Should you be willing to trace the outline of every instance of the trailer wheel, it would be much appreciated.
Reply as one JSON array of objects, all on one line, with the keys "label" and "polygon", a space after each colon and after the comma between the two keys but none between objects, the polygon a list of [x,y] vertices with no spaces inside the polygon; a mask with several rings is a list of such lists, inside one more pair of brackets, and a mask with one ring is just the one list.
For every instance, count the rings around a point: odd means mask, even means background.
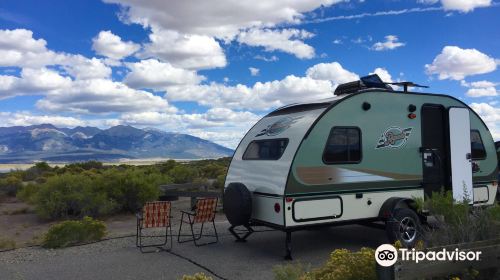
[{"label": "trailer wheel", "polygon": [[408,248],[414,247],[421,233],[421,224],[418,215],[412,209],[406,208],[400,208],[394,210],[393,215],[386,222],[386,231],[390,242],[393,243],[399,240],[402,246]]},{"label": "trailer wheel", "polygon": [[248,225],[249,221],[251,217],[252,209],[252,197],[250,192],[244,184],[240,183],[230,183],[225,190],[223,198],[223,204],[224,212],[228,220],[232,226]]}]

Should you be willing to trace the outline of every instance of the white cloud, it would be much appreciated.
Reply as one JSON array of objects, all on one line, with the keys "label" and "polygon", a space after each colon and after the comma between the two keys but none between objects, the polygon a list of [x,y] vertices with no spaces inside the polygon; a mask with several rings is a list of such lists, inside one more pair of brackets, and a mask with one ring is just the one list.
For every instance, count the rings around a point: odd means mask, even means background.
[{"label": "white cloud", "polygon": [[152,32],[149,36],[150,42],[144,45],[144,50],[139,53],[137,57],[144,58],[158,58],[164,61],[168,62],[177,67],[191,69],[207,69],[221,67],[225,67],[227,63],[226,58],[222,49],[218,42],[212,37],[201,35],[194,35],[182,34],[175,31],[153,28]]},{"label": "white cloud", "polygon": [[95,58],[89,59],[84,57],[80,55],[74,55],[67,60],[67,64],[63,65],[63,69],[64,68],[68,74],[77,79],[86,79],[105,78],[109,78],[112,73],[111,68],[106,65],[99,59]]},{"label": "white cloud", "polygon": [[67,89],[71,84],[71,79],[60,75],[56,72],[46,68],[36,69],[25,68],[21,72],[20,77],[4,75],[0,75],[0,99],[21,95],[45,94],[50,91],[58,89]]},{"label": "white cloud", "polygon": [[139,50],[140,46],[130,41],[125,42],[118,36],[114,34],[110,31],[101,31],[93,40],[92,48],[99,54],[108,57],[112,59],[119,60],[131,55]]},{"label": "white cloud", "polygon": [[235,86],[227,86],[222,84],[214,83],[206,85],[171,87],[167,90],[166,98],[173,101],[196,101],[201,105],[213,107],[221,107],[238,109],[265,110],[285,105],[291,103],[317,99],[327,98],[333,96],[334,85],[329,80],[319,80],[308,77],[299,77],[290,75],[281,80],[265,82],[257,82],[251,87],[245,85],[239,84]]},{"label": "white cloud", "polygon": [[461,84],[461,85],[469,88],[467,92],[466,93],[467,96],[472,97],[491,97],[499,95],[499,91],[495,88],[500,83],[495,83],[488,81],[485,80],[468,83],[463,80],[462,79]]},{"label": "white cloud", "polygon": [[46,97],[38,101],[35,105],[40,109],[53,112],[70,112],[90,114],[92,113],[101,114],[109,114],[115,112],[119,112],[123,113],[144,111],[145,107],[149,110],[163,112],[177,112],[176,108],[169,105],[167,100],[145,91],[136,90],[129,87],[122,83],[104,79],[93,79],[91,80],[78,80],[73,82],[70,88],[64,90],[60,89],[49,92]]},{"label": "white cloud", "polygon": [[487,97],[496,96],[498,95],[498,91],[493,87],[483,87],[481,88],[473,88],[469,89],[466,93],[467,96],[472,97]]},{"label": "white cloud", "polygon": [[247,31],[243,31],[238,35],[237,40],[238,42],[246,44],[250,46],[258,46],[263,47],[268,52],[278,50],[292,54],[301,59],[309,59],[315,56],[314,48],[304,43],[303,40],[313,37],[315,35],[305,30],[293,29],[272,30],[270,29],[251,29]]},{"label": "white cloud", "polygon": [[334,44],[343,44],[343,41],[340,39],[336,39],[331,42]]},{"label": "white cloud", "polygon": [[121,20],[140,24],[146,27],[159,27],[176,31],[186,34],[195,34],[215,37],[230,41],[240,30],[255,27],[272,27],[281,23],[298,22],[303,18],[303,14],[322,6],[327,7],[344,0],[323,0],[301,1],[275,0],[276,1],[260,0],[252,1],[224,0],[218,1],[216,6],[212,1],[197,0],[193,1],[175,1],[153,0],[148,1],[136,0],[104,0],[109,3],[117,3],[125,7],[121,16]]},{"label": "white cloud", "polygon": [[251,76],[255,76],[259,75],[260,69],[253,67],[249,67],[249,69]]},{"label": "white cloud", "polygon": [[260,55],[258,55],[254,56],[255,59],[262,60],[268,62],[272,62],[277,61],[280,59],[277,56],[273,55],[269,57],[264,56]]},{"label": "white cloud", "polygon": [[131,70],[126,76],[123,81],[130,86],[136,88],[147,88],[157,90],[163,90],[169,86],[187,84],[197,84],[206,78],[198,75],[196,72],[175,67],[168,63],[164,63],[154,59],[149,59],[134,63],[126,63],[127,67]]},{"label": "white cloud", "polygon": [[372,72],[369,74],[376,74],[381,78],[383,82],[390,83],[392,83],[393,82],[392,77],[388,71],[384,68],[377,68]]},{"label": "white cloud", "polygon": [[23,29],[17,29],[13,30],[0,30],[0,66],[9,66],[25,68],[42,68],[46,66],[52,66],[59,65],[63,67],[67,73],[76,78],[82,79],[95,78],[105,78],[111,75],[111,69],[100,60],[96,58],[89,59],[81,55],[76,55],[64,53],[57,53],[46,48],[46,41],[42,39],[34,39],[32,31]]},{"label": "white cloud", "polygon": [[432,64],[425,65],[426,71],[429,75],[437,74],[440,80],[447,79],[459,80],[463,79],[467,76],[488,73],[496,70],[497,64],[495,59],[475,49],[462,49],[456,46],[445,46],[440,54],[433,60]]},{"label": "white cloud", "polygon": [[394,49],[405,46],[407,44],[405,43],[399,42],[399,40],[397,36],[393,35],[388,35],[386,36],[385,37],[386,41],[384,42],[378,42],[374,43],[371,49],[377,51],[393,50]]},{"label": "white cloud", "polygon": [[500,140],[500,108],[491,105],[486,103],[473,103],[469,105],[475,112],[479,114],[488,127],[495,140]]},{"label": "white cloud", "polygon": [[17,112],[13,113],[9,112],[0,112],[0,121],[2,122],[2,126],[25,126],[43,124],[52,124],[58,127],[67,127],[84,126],[88,124],[87,122],[76,118],[72,117],[53,115],[34,115],[29,112]]},{"label": "white cloud", "polygon": [[[490,6],[493,2],[490,0],[440,0],[442,5],[445,10],[454,10],[462,12],[469,12],[474,10],[475,8],[486,7]],[[417,2],[425,4],[434,4],[438,2],[439,2],[439,0],[418,0]]]},{"label": "white cloud", "polygon": [[327,80],[331,81],[335,84],[339,84],[354,81],[359,79],[358,75],[343,68],[341,64],[337,62],[330,63],[320,63],[313,66],[309,68],[306,72],[307,76],[313,79],[320,80]]}]

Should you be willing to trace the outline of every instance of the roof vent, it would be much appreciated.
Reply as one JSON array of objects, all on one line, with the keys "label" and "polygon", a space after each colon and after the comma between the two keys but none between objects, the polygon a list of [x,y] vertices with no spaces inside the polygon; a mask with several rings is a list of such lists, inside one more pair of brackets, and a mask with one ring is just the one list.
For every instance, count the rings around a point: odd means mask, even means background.
[{"label": "roof vent", "polygon": [[364,89],[373,88],[377,88],[386,90],[393,91],[392,87],[383,82],[377,74],[373,74],[363,77],[361,77],[360,80],[352,82],[341,84],[335,89],[334,95],[342,95],[354,93]]}]

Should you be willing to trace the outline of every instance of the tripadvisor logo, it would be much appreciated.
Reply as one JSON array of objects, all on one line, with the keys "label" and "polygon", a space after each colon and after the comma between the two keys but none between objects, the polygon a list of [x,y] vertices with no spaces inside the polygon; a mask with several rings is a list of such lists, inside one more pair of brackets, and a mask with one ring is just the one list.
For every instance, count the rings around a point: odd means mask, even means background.
[{"label": "tripadvisor logo", "polygon": [[394,126],[390,127],[384,131],[379,139],[377,144],[376,149],[389,147],[390,148],[399,148],[405,145],[407,141],[410,136],[412,129],[412,127],[404,128]]},{"label": "tripadvisor logo", "polygon": [[[451,250],[442,249],[437,251],[418,251],[414,249],[400,248],[399,251],[399,256],[402,261],[413,261],[417,263],[424,260],[429,261],[479,261],[480,259],[481,251],[469,251],[459,250],[458,248]],[[398,259],[398,251],[392,244],[382,244],[375,250],[375,261],[381,266],[388,267],[394,265]]]}]

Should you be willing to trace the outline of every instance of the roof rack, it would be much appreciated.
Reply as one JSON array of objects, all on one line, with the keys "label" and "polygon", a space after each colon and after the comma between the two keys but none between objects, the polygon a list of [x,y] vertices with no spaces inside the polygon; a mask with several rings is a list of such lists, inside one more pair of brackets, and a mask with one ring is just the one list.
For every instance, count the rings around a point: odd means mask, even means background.
[{"label": "roof rack", "polygon": [[373,88],[377,88],[386,90],[393,91],[393,88],[386,83],[383,82],[380,77],[376,74],[372,74],[364,77],[361,77],[360,80],[341,84],[335,89],[334,95],[342,95],[354,93],[364,89]]}]

